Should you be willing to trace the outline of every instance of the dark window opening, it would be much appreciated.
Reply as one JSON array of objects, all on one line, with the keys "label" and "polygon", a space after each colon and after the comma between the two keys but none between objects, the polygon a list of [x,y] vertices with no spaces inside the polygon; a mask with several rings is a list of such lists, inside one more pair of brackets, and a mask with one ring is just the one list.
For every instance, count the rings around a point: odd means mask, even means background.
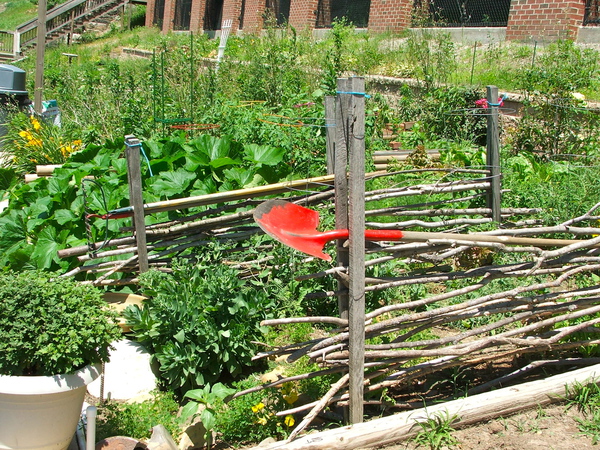
[{"label": "dark window opening", "polygon": [[220,30],[221,28],[223,1],[224,0],[207,0],[205,10],[203,28],[205,30]]},{"label": "dark window opening", "polygon": [[291,0],[266,0],[266,8],[267,14],[271,15],[277,25],[280,26],[285,24],[289,21],[290,9]]},{"label": "dark window opening", "polygon": [[600,25],[600,0],[587,0],[586,3],[584,19],[583,25]]},{"label": "dark window opening", "polygon": [[368,24],[371,0],[356,0],[352,1],[348,0],[333,0],[329,3],[331,4],[331,23],[337,20],[346,19],[358,28],[366,28]]},{"label": "dark window opening", "polygon": [[414,6],[414,10],[418,19],[418,25],[425,26],[452,27],[500,27],[507,26],[511,0],[497,0],[493,2],[486,0],[415,0]]},{"label": "dark window opening", "polygon": [[155,5],[153,20],[153,25],[155,25],[162,30],[164,17],[165,0],[156,0]]},{"label": "dark window opening", "polygon": [[192,0],[177,0],[175,6],[175,15],[173,25],[173,30],[190,30],[191,9],[192,5]]}]

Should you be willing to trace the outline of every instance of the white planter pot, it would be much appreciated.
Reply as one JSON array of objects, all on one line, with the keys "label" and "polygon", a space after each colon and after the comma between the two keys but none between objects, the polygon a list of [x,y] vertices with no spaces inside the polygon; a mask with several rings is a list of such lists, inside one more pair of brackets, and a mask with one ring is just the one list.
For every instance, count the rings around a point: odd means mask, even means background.
[{"label": "white planter pot", "polygon": [[63,450],[67,449],[75,433],[81,413],[87,385],[100,376],[101,365],[89,365],[73,374],[49,376],[0,376],[0,449],[41,450]]}]

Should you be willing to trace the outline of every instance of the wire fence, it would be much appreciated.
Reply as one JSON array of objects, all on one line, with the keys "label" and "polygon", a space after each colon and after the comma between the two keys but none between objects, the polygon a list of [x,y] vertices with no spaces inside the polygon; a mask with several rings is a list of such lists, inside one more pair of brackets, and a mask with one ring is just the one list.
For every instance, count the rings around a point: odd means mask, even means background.
[{"label": "wire fence", "polygon": [[428,26],[451,27],[500,27],[507,26],[511,0],[499,0],[492,2],[485,0],[415,0],[414,5],[415,16],[420,25]]},{"label": "wire fence", "polygon": [[586,3],[584,18],[584,25],[600,25],[600,0],[587,0]]}]

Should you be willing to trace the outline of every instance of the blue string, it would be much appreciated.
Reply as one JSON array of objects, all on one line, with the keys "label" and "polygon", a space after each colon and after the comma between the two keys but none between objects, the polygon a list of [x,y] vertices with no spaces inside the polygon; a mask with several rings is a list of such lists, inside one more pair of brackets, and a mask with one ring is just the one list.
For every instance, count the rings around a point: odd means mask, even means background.
[{"label": "blue string", "polygon": [[142,154],[145,160],[148,167],[149,173],[151,178],[153,175],[149,159],[146,154],[144,150],[141,142],[138,144],[133,145],[125,144],[128,145],[130,147],[140,147],[141,154]]},{"label": "blue string", "polygon": [[342,91],[336,91],[336,94],[344,94],[357,95],[362,96],[366,98],[370,98],[371,96],[363,92],[358,92],[348,91],[350,92]]},{"label": "blue string", "polygon": [[147,164],[150,176],[151,178],[153,175],[149,159],[146,154],[140,141],[140,144],[139,144],[141,152]]},{"label": "blue string", "polygon": [[507,94],[503,94],[499,103],[492,103],[488,102],[488,106],[498,107],[502,106],[502,105],[504,101],[507,97]]}]

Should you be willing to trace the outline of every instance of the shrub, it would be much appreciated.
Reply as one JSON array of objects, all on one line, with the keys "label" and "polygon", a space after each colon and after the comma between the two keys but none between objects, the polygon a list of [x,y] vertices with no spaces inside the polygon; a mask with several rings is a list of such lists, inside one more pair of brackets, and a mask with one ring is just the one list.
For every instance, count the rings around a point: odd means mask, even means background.
[{"label": "shrub", "polygon": [[32,271],[25,271],[20,273],[6,272],[0,274],[0,364],[0,373],[6,375],[29,375],[46,376],[69,373],[90,364],[107,361],[110,344],[121,337],[120,329],[115,323],[115,314],[107,310],[99,290],[91,285],[83,285],[67,278],[51,278],[51,275]]},{"label": "shrub", "polygon": [[255,344],[251,342],[260,336],[259,321],[266,316],[270,305],[264,291],[250,287],[239,278],[236,270],[219,263],[219,253],[211,254],[210,248],[204,248],[203,259],[193,263],[174,262],[172,274],[150,271],[142,275],[140,282],[146,295],[150,297],[142,307],[134,306],[127,309],[125,315],[137,339],[146,345],[159,365],[161,376],[168,387],[181,393],[219,380],[222,376],[235,377],[252,364],[251,359],[255,352]]}]

